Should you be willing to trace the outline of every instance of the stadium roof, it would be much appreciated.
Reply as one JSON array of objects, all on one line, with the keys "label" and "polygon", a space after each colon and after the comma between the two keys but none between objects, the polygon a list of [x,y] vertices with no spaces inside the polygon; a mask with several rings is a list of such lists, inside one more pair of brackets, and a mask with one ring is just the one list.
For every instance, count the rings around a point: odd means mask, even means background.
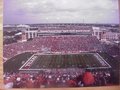
[{"label": "stadium roof", "polygon": [[90,26],[70,26],[64,25],[66,26],[51,26],[47,27],[49,26],[39,27],[39,30],[92,30],[92,27]]},{"label": "stadium roof", "polygon": [[95,30],[100,30],[100,27],[92,27],[94,31]]}]

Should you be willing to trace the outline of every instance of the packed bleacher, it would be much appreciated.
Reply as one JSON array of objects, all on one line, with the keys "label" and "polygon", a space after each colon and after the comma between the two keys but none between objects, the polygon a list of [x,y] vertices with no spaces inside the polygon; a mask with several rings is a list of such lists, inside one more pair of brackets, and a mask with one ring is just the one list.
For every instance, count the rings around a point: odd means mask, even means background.
[{"label": "packed bleacher", "polygon": [[65,53],[70,52],[80,52],[95,51],[100,50],[99,45],[99,41],[96,37],[92,36],[76,36],[78,35],[73,36],[69,35],[71,36],[46,36],[34,38],[32,41],[23,42],[19,43],[15,43],[7,45],[4,45],[3,57],[8,59],[18,54],[25,52],[49,52],[47,51],[52,52],[61,52]]},{"label": "packed bleacher", "polygon": [[4,82],[6,90],[8,88],[39,88],[56,87],[76,87],[93,86],[102,86],[109,85],[113,84],[112,80],[112,76],[110,72],[108,71],[86,71],[81,69],[75,70],[74,69],[61,71],[56,69],[57,70],[52,70],[52,71],[36,73],[32,74],[28,73],[5,73],[4,76]]}]

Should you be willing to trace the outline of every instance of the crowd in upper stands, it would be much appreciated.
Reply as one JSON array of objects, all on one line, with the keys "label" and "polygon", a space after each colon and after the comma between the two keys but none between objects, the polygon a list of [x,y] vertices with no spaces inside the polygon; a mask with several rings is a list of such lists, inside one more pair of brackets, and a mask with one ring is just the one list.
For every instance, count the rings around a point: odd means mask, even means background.
[{"label": "crowd in upper stands", "polygon": [[34,38],[32,41],[23,42],[19,43],[15,43],[6,45],[4,45],[3,57],[7,59],[8,59],[18,54],[25,52],[49,52],[47,51],[52,52],[61,52],[65,53],[70,52],[74,52],[89,51],[89,52],[94,51],[100,50],[99,40],[96,37],[92,36],[76,36],[78,35],[73,36],[69,35],[71,36],[46,36]]},{"label": "crowd in upper stands", "polygon": [[5,73],[4,76],[4,80],[5,88],[38,88],[55,87],[76,87],[93,86],[109,85],[112,84],[112,77],[110,72],[108,71],[88,71],[88,70],[86,71],[82,69],[74,70],[75,69],[71,70],[73,69],[69,70],[55,70],[44,72],[45,71],[38,73],[31,74],[29,73]]}]

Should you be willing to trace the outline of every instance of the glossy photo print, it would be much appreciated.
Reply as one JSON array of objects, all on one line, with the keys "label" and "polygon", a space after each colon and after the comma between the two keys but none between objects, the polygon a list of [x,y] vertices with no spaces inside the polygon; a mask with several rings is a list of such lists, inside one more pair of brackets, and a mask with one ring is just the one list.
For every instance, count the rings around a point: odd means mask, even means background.
[{"label": "glossy photo print", "polygon": [[110,86],[114,86],[119,85],[120,69],[119,67],[120,63],[120,40],[119,17],[119,7],[118,0],[4,0],[3,17],[3,67],[4,73],[3,72],[4,83],[5,89],[16,88],[74,88],[91,87]]}]

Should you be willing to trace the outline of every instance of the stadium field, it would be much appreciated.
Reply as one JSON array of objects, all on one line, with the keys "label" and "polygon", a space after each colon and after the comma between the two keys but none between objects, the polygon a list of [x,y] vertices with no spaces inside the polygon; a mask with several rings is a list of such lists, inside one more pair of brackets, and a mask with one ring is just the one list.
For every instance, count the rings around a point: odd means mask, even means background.
[{"label": "stadium field", "polygon": [[79,54],[45,54],[47,55],[41,54],[35,54],[19,69],[22,70],[35,70],[50,69],[55,69],[59,68],[57,69],[73,68],[111,68],[111,66],[97,53],[83,53]]},{"label": "stadium field", "polygon": [[5,64],[3,65],[4,67],[4,72],[18,72],[19,68],[33,55],[34,54],[30,52],[27,52],[19,54],[14,57],[10,59],[3,63]]}]

